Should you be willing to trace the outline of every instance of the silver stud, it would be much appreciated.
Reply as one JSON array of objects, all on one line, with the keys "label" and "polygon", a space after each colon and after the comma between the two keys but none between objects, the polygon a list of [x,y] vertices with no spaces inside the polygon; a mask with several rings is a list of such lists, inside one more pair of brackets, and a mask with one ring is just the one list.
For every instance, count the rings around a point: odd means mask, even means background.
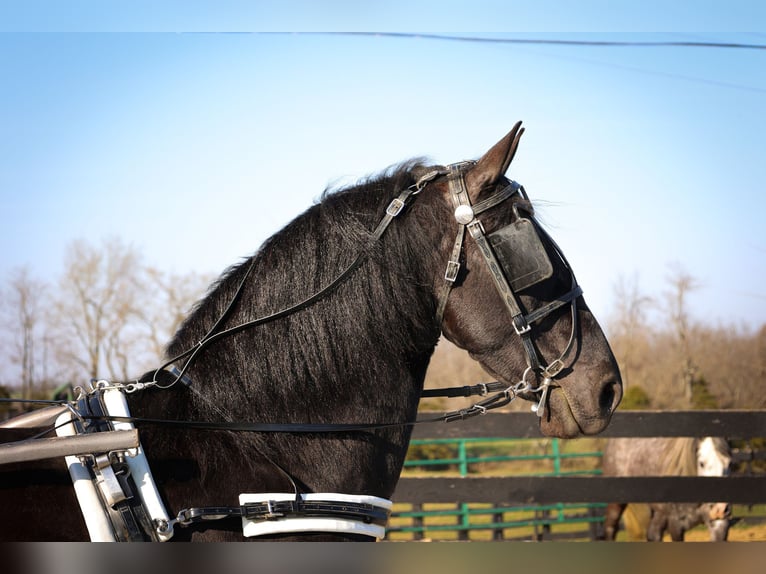
[{"label": "silver stud", "polygon": [[463,204],[458,206],[455,210],[454,215],[457,222],[463,225],[466,225],[471,222],[474,218],[474,212],[471,206]]}]

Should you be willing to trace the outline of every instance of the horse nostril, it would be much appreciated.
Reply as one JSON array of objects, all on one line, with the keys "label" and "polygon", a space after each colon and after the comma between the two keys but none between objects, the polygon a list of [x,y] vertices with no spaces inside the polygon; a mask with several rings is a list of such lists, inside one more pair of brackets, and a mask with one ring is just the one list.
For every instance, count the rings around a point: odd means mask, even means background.
[{"label": "horse nostril", "polygon": [[599,406],[602,412],[609,413],[615,410],[622,398],[621,385],[613,381],[603,384],[599,399]]}]

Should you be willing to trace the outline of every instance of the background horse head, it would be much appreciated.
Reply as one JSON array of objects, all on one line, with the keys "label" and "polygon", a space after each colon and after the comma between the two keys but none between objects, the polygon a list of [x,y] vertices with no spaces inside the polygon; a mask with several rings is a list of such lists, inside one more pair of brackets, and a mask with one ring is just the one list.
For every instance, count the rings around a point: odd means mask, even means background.
[{"label": "background horse head", "polygon": [[[697,472],[698,476],[720,477],[729,475],[732,461],[730,446],[727,440],[720,437],[706,437],[697,444]],[[716,503],[704,503],[701,508],[701,519],[708,527],[711,541],[723,541],[727,539],[730,523],[731,511],[730,504],[723,502]]]},{"label": "background horse head", "polygon": [[[718,437],[706,437],[701,439],[680,437],[676,438],[624,438],[608,440],[602,457],[602,468],[604,476],[707,476],[714,477],[727,476],[730,470],[731,456],[729,444],[725,439]],[[730,520],[730,507],[728,503],[651,503],[647,505],[640,504],[612,503],[607,506],[605,524],[605,539],[614,540],[619,529],[619,521],[627,506],[629,515],[626,519],[632,538],[660,541],[667,530],[673,541],[683,540],[686,531],[703,523],[707,525],[712,541],[726,541]]]},{"label": "background horse head", "polygon": [[[353,186],[325,193],[317,203],[264,243],[257,253],[226,271],[194,309],[168,346],[169,364],[185,373],[184,381],[163,371],[147,375],[148,387],[129,396],[130,411],[137,417],[186,421],[254,421],[279,424],[380,424],[382,428],[320,432],[251,433],[139,424],[143,445],[165,504],[172,516],[181,508],[236,505],[239,493],[345,493],[391,498],[401,471],[429,360],[442,332],[509,388],[525,380],[526,397],[539,401],[540,429],[549,436],[571,436],[601,432],[621,398],[620,374],[602,331],[583,301],[568,263],[548,235],[540,231],[539,242],[551,261],[551,274],[517,294],[518,304],[531,324],[521,340],[478,244],[467,237],[455,254],[455,235],[463,224],[455,216],[453,171],[412,160]],[[462,165],[457,171],[465,193],[462,202],[483,207],[480,223],[488,234],[533,212],[525,194],[512,192],[506,174],[523,131],[519,124],[477,161]],[[177,530],[177,539],[221,540],[241,538],[240,520],[224,520]],[[445,290],[445,268],[455,269],[460,267]],[[530,352],[543,367],[529,367]],[[405,189],[412,193],[396,204]],[[391,219],[382,233],[379,222]]]}]

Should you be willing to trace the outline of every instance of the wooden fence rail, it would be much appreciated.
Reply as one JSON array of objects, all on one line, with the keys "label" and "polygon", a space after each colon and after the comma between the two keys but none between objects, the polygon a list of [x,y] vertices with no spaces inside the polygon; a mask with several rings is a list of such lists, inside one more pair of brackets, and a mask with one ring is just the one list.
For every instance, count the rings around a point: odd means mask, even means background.
[{"label": "wooden fence rail", "polygon": [[[404,478],[400,480],[393,498],[395,502],[511,503],[624,502],[689,502],[722,501],[741,504],[766,503],[766,474],[719,478],[695,477],[546,477],[524,476],[520,477]],[[611,425],[599,436],[610,437],[683,436],[697,437],[710,436],[743,439],[766,436],[766,411],[734,410],[728,411],[625,411],[616,413]],[[486,437],[529,438],[541,437],[534,414],[515,413],[492,413],[459,422],[416,426],[412,438],[463,438]]]},{"label": "wooden fence rail", "polygon": [[[702,410],[697,411],[616,411],[611,424],[598,436],[603,437],[648,437],[652,436],[675,437],[684,436],[688,437],[721,436],[731,439],[736,438],[766,437],[766,410]],[[538,428],[538,418],[531,413],[517,412],[500,413],[491,412],[458,422],[417,425],[413,432],[413,438],[463,438],[484,437],[539,438],[543,437]]]},{"label": "wooden fence rail", "polygon": [[520,477],[406,478],[401,479],[394,495],[394,502],[487,503],[516,505],[558,503],[625,502],[682,502],[723,501],[738,504],[751,504],[766,502],[766,476],[735,476],[723,478],[693,477],[552,477],[518,476]]}]

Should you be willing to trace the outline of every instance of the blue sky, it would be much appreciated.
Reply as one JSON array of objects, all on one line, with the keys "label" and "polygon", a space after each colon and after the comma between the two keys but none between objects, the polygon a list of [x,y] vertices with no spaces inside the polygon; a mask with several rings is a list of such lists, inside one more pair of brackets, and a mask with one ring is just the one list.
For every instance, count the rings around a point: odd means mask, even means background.
[{"label": "blue sky", "polygon": [[148,262],[178,271],[218,272],[253,252],[266,238],[314,202],[326,186],[353,180],[413,156],[428,156],[441,164],[479,156],[521,119],[528,128],[510,172],[540,203],[540,215],[568,256],[596,314],[605,321],[614,308],[614,286],[619,277],[636,278],[645,294],[660,297],[674,264],[695,277],[701,286],[689,300],[695,317],[713,324],[766,324],[765,136],[766,126],[766,50],[671,47],[589,47],[462,42],[424,38],[289,33],[361,30],[452,34],[471,37],[676,42],[691,41],[766,44],[766,9],[762,2],[725,2],[726,9],[699,8],[695,2],[577,3],[479,2],[345,2],[217,3],[215,12],[202,2],[60,3],[26,2],[0,8],[0,246],[0,279],[13,268],[28,264],[40,278],[54,279],[60,271],[66,244],[79,237],[95,242],[114,234],[140,249]]}]

